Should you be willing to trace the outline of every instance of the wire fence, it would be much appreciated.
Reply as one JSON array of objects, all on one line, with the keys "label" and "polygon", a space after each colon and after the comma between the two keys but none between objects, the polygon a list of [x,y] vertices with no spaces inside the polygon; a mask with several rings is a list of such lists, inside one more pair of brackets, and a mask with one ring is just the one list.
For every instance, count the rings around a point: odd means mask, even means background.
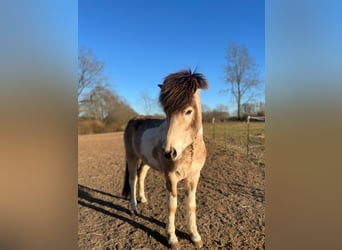
[{"label": "wire fence", "polygon": [[232,121],[225,120],[217,122],[213,119],[211,123],[206,123],[204,126],[204,133],[210,138],[218,145],[225,148],[236,152],[259,165],[265,164],[265,117],[258,117],[248,116],[246,120],[242,122]]}]

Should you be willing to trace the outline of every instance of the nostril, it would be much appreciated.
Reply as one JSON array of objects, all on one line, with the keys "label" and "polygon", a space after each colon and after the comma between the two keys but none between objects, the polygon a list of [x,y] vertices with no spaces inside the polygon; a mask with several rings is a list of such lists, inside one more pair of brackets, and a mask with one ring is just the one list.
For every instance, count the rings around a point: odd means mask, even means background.
[{"label": "nostril", "polygon": [[163,148],[165,158],[169,160],[174,159],[177,157],[177,152],[176,150],[172,148],[170,151],[165,151]]},{"label": "nostril", "polygon": [[166,159],[170,160],[171,158],[171,152],[164,152],[164,155]]},{"label": "nostril", "polygon": [[172,149],[171,154],[172,159],[175,159],[177,156],[177,151],[174,149]]}]

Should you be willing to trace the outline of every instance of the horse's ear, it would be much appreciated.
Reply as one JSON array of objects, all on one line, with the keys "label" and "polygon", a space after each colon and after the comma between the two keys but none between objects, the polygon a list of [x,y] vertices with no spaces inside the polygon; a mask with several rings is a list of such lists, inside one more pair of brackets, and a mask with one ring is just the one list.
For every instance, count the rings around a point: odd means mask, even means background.
[{"label": "horse's ear", "polygon": [[158,84],[158,87],[161,88],[162,88],[162,84]]}]

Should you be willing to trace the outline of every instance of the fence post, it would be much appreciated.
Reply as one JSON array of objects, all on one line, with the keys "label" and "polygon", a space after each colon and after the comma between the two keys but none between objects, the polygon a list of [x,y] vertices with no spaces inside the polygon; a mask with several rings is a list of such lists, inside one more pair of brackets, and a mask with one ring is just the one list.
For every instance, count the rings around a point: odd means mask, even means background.
[{"label": "fence post", "polygon": [[215,140],[215,119],[213,116],[212,121],[212,135],[214,142]]},{"label": "fence post", "polygon": [[227,121],[228,120],[224,119],[224,135],[225,147],[227,150]]},{"label": "fence post", "polygon": [[248,116],[247,119],[247,138],[246,143],[247,141],[246,146],[246,154],[248,158],[249,150],[249,135],[250,131],[249,133],[250,129],[249,127],[250,125],[250,116]]}]

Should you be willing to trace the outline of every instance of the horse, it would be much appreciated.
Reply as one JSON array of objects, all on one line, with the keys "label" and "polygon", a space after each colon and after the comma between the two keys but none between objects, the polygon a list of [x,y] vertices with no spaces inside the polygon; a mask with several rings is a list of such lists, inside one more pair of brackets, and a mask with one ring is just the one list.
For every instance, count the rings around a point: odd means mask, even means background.
[{"label": "horse", "polygon": [[175,215],[177,207],[177,183],[184,179],[187,208],[188,227],[192,241],[198,249],[204,245],[197,229],[196,218],[196,192],[201,170],[204,165],[206,158],[206,148],[203,138],[202,115],[200,96],[200,89],[208,89],[208,83],[203,74],[188,70],[184,70],[166,76],[162,84],[157,85],[160,87],[159,101],[166,115],[166,119],[157,119],[146,116],[139,116],[130,120],[127,124],[124,133],[124,139],[126,162],[125,182],[122,194],[126,197],[130,196],[130,210],[131,214],[137,213],[136,185],[138,180],[140,202],[144,203],[147,202],[144,191],[144,182],[147,172],[151,168],[164,172],[166,183],[166,188],[168,192],[168,221],[166,227],[168,238],[168,242],[172,249],[181,249],[175,231]]}]

